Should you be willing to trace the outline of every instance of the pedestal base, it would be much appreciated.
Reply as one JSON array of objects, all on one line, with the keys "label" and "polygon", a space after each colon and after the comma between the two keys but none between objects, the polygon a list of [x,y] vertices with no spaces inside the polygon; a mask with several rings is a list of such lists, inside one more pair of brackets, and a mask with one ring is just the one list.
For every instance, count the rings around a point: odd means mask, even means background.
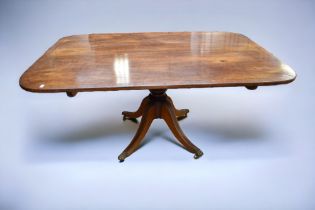
[{"label": "pedestal base", "polygon": [[126,111],[122,112],[123,120],[130,120],[137,123],[137,118],[142,117],[140,122],[139,127],[134,137],[130,143],[122,153],[117,158],[122,162],[129,156],[139,148],[140,144],[148,130],[153,120],[159,118],[164,120],[174,135],[183,146],[190,152],[194,154],[194,158],[197,159],[203,155],[203,152],[190,141],[185,135],[179,126],[178,121],[183,119],[187,117],[188,109],[183,109],[177,110],[174,105],[170,97],[165,94],[166,90],[165,89],[161,90],[150,90],[150,94],[144,98],[140,106],[137,111],[133,112],[128,112]]}]

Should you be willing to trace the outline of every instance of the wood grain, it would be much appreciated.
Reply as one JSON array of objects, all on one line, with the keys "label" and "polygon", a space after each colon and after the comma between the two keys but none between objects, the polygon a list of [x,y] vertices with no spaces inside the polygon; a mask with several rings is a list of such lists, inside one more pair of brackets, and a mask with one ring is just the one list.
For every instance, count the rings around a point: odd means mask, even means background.
[{"label": "wood grain", "polygon": [[154,90],[150,90],[150,94],[144,98],[140,106],[137,111],[133,112],[128,112],[126,111],[122,112],[123,118],[124,120],[142,117],[137,131],[134,137],[129,144],[125,149],[117,158],[122,162],[140,147],[140,144],[143,140],[151,124],[154,119],[163,119],[166,123],[176,138],[182,145],[186,150],[194,154],[194,158],[196,159],[200,158],[203,154],[203,152],[189,140],[180,127],[178,122],[178,118],[185,117],[186,119],[189,110],[185,109],[176,109],[170,97],[166,95],[166,90],[160,89],[161,90],[156,89]]},{"label": "wood grain", "polygon": [[27,91],[38,92],[69,92],[72,97],[76,92],[89,91],[101,91],[120,90],[189,88],[212,87],[243,86],[253,89],[258,86],[283,84],[291,82],[296,78],[295,72],[287,65],[244,35],[227,32],[150,32],[146,33],[124,33],[77,35],[62,38],[55,44],[28,69],[20,78],[20,86]]}]

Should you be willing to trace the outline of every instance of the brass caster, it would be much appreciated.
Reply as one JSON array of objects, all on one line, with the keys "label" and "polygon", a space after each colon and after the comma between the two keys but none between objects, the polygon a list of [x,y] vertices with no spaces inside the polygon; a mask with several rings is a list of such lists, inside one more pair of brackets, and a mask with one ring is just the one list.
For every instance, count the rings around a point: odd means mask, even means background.
[{"label": "brass caster", "polygon": [[186,113],[185,112],[186,116],[187,117],[188,112],[189,114],[189,109],[183,109]]},{"label": "brass caster", "polygon": [[198,150],[196,154],[195,152],[194,159],[199,159],[203,154],[203,153],[200,149],[199,152]]},{"label": "brass caster", "polygon": [[118,156],[118,160],[121,162],[125,162],[124,161],[127,157],[128,155],[124,152],[123,152]]},{"label": "brass caster", "polygon": [[123,121],[130,120],[132,122],[137,124],[138,122],[137,118],[130,118],[124,115],[123,117]]},{"label": "brass caster", "polygon": [[177,121],[180,121],[186,118],[187,118],[187,114],[184,116],[177,117]]},{"label": "brass caster", "polygon": [[182,114],[180,116],[176,117],[178,122],[179,121],[180,121],[186,118],[187,118],[187,114],[189,113],[189,109],[182,109],[177,111],[180,111]]}]

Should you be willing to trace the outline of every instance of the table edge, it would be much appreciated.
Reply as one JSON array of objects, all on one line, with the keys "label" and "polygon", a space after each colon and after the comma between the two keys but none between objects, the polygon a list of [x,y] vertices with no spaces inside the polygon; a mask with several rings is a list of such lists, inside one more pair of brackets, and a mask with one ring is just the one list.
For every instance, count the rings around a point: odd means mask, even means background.
[{"label": "table edge", "polygon": [[293,78],[285,80],[273,82],[269,82],[249,83],[235,83],[213,84],[204,84],[182,85],[172,85],[150,86],[133,86],[111,87],[89,88],[81,88],[59,89],[42,89],[44,90],[38,89],[28,88],[21,83],[21,78],[19,83],[20,87],[26,91],[30,92],[39,93],[51,93],[74,92],[94,92],[99,91],[97,92],[104,91],[112,91],[135,90],[143,90],[166,89],[182,89],[203,88],[236,87],[249,87],[270,86],[288,84],[292,82],[296,79],[297,75],[295,74]]}]

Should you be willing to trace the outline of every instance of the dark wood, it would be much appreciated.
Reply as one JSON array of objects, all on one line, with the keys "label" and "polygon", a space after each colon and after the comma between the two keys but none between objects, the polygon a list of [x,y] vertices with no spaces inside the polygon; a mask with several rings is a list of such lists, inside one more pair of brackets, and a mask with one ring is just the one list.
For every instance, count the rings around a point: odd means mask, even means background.
[{"label": "dark wood", "polygon": [[240,86],[251,87],[289,83],[295,79],[295,72],[287,65],[283,63],[270,53],[245,36],[237,33],[223,32],[154,32],[152,33],[126,33],[78,35],[65,37],[61,39],[54,45],[20,77],[20,86],[26,90],[36,92],[71,92],[94,91],[150,89],[190,88]]},{"label": "dark wood", "polygon": [[244,86],[249,90],[253,90],[257,89],[257,86]]},{"label": "dark wood", "polygon": [[185,135],[181,129],[178,123],[178,117],[187,117],[188,109],[183,109],[179,110],[175,108],[171,98],[166,95],[166,90],[150,90],[151,93],[146,97],[143,100],[138,110],[134,112],[126,112],[128,111],[121,112],[125,119],[142,117],[139,127],[134,137],[130,143],[123,152],[119,155],[118,159],[122,162],[135,151],[139,148],[140,144],[148,130],[153,120],[161,118],[165,121],[170,129],[174,135],[183,146],[190,152],[194,154],[194,158],[197,159],[203,155],[203,152],[190,141]]},{"label": "dark wood", "polygon": [[123,120],[130,120],[137,123],[137,118],[142,117],[137,131],[131,142],[118,158],[120,162],[133,153],[139,146],[154,119],[160,118],[164,120],[174,135],[183,146],[197,158],[203,155],[202,151],[193,144],[185,135],[177,122],[187,117],[188,109],[176,109],[170,97],[166,96],[166,89],[183,88],[224,87],[243,86],[250,90],[254,90],[259,86],[285,84],[293,81],[296,77],[295,72],[287,65],[257,44],[242,34],[226,32],[153,32],[151,33],[128,33],[79,35],[64,37],[55,44],[28,69],[20,78],[20,86],[27,91],[47,93],[52,92],[65,92],[70,97],[74,97],[79,92],[92,91],[137,90],[147,89],[151,91],[150,95],[144,98],[138,110],[134,112],[123,112]]},{"label": "dark wood", "polygon": [[66,93],[68,97],[73,97],[77,95],[77,92],[71,91],[67,91]]}]

